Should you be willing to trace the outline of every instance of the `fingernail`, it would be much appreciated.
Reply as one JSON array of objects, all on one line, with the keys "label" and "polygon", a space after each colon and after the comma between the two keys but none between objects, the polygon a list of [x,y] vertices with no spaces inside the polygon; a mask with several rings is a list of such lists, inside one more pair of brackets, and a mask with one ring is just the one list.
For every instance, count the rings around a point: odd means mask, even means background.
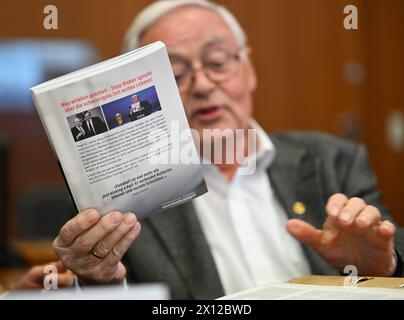
[{"label": "fingernail", "polygon": [[89,211],[86,217],[86,218],[89,223],[93,223],[94,222],[99,218],[99,214],[94,210],[90,210],[92,211]]},{"label": "fingernail", "polygon": [[361,226],[367,226],[369,225],[369,221],[367,219],[363,218],[359,218],[355,220],[357,221],[357,223]]},{"label": "fingernail", "polygon": [[342,212],[339,218],[342,222],[346,223],[350,222],[350,216],[349,212]]},{"label": "fingernail", "polygon": [[126,225],[130,225],[133,224],[136,219],[135,215],[133,213],[129,213],[125,218],[124,222]]},{"label": "fingernail", "polygon": [[330,214],[335,217],[336,216],[338,215],[339,211],[340,210],[338,206],[335,206],[331,208],[331,210]]},{"label": "fingernail", "polygon": [[113,212],[110,216],[110,221],[115,224],[116,223],[120,221],[121,221],[122,218],[122,214],[119,212]]}]

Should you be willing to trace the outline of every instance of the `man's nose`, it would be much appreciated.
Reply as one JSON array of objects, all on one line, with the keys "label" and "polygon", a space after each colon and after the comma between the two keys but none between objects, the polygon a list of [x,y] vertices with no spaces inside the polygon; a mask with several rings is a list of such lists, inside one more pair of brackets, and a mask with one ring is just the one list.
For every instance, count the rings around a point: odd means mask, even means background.
[{"label": "man's nose", "polygon": [[216,85],[216,83],[211,80],[206,74],[204,70],[202,68],[200,69],[195,71],[191,90],[192,94],[199,96],[205,96],[207,95],[215,89]]}]

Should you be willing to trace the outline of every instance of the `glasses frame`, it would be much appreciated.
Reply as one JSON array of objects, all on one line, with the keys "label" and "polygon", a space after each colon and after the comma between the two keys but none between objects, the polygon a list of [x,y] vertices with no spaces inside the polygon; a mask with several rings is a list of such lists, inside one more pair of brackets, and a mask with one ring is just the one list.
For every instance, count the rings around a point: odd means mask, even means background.
[{"label": "glasses frame", "polygon": [[[195,82],[196,74],[201,71],[203,71],[205,76],[212,82],[216,84],[219,84],[226,81],[232,77],[240,69],[236,68],[222,79],[218,80],[219,79],[212,78],[208,67],[204,65],[202,59],[197,60],[193,61],[180,57],[179,59],[185,64],[187,65],[188,69],[186,76],[187,78],[189,75],[189,82],[186,86],[182,85],[176,80],[178,88],[181,93],[186,93],[190,91],[193,86]],[[229,58],[228,56],[229,62],[238,63],[243,59],[245,59],[246,48],[247,47],[243,46],[233,53],[229,52]]]}]

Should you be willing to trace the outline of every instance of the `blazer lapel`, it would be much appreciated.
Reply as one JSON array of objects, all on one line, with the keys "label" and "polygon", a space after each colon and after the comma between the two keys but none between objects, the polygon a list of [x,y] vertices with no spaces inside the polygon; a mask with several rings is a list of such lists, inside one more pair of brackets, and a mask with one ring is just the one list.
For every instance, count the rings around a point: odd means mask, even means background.
[{"label": "blazer lapel", "polygon": [[150,222],[161,242],[170,256],[179,273],[188,287],[191,294],[194,299],[210,299],[219,297],[224,295],[224,291],[209,247],[199,222],[192,202],[190,202],[167,211],[155,218],[151,217]]},{"label": "blazer lapel", "polygon": [[[270,181],[275,193],[290,219],[294,218],[303,220],[311,224],[317,228],[321,228],[324,222],[325,212],[325,197],[322,190],[321,173],[321,159],[310,157],[306,150],[297,146],[288,144],[280,140],[275,137],[271,137],[277,151],[274,161],[268,169],[268,173]],[[313,274],[339,274],[339,271],[331,266],[322,259],[316,252],[306,245],[302,245]],[[304,205],[304,213],[298,214],[293,210],[294,206],[298,201]]]}]

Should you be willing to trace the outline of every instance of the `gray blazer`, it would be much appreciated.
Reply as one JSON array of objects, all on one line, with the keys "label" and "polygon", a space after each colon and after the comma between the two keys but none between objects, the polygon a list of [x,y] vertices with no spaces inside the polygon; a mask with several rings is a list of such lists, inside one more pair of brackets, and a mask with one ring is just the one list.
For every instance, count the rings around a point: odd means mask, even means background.
[{"label": "gray blazer", "polygon": [[[290,132],[270,136],[277,150],[274,161],[267,171],[269,178],[277,196],[289,217],[302,219],[321,229],[326,217],[325,207],[328,197],[339,191],[351,197],[355,196],[363,198],[368,204],[372,204],[380,209],[384,219],[389,219],[394,222],[386,209],[380,203],[380,194],[377,190],[376,179],[369,167],[365,148],[361,145],[334,138],[328,135],[311,132]],[[124,261],[127,268],[129,282],[163,282],[169,285],[173,299],[213,299],[225,294],[209,247],[195,212],[193,204],[189,202],[158,215],[142,220],[142,231],[126,254]],[[309,247],[302,245],[313,274],[326,275],[341,275],[340,271],[329,265]],[[402,230],[397,230],[396,245],[401,265],[404,249],[404,235]],[[292,206],[298,200],[306,205],[306,215],[296,215],[292,210]]]}]

